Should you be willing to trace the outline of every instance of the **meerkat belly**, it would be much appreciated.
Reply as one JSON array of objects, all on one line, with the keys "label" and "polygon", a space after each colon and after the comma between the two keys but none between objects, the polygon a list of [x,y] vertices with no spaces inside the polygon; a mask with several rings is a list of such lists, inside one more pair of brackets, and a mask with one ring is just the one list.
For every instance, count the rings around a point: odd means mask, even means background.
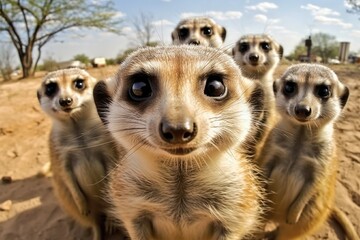
[{"label": "meerkat belly", "polygon": [[248,182],[243,173],[244,170],[239,163],[235,161],[227,166],[217,166],[206,165],[203,169],[181,166],[183,165],[161,167],[157,171],[146,174],[136,175],[126,167],[114,171],[111,182],[110,198],[113,202],[118,215],[125,220],[125,224],[128,229],[142,229],[145,222],[156,232],[157,239],[166,239],[170,236],[174,236],[174,239],[212,239],[230,225],[237,225],[243,229],[250,229],[255,225],[256,219],[257,203],[253,204],[254,209],[240,209],[243,201],[250,201],[247,187],[254,189],[258,186],[254,183]]},{"label": "meerkat belly", "polygon": [[100,159],[102,158],[101,153],[88,150],[90,154],[79,154],[77,158],[72,162],[72,166],[75,176],[76,180],[84,193],[88,196],[95,197],[101,195],[101,189],[103,189],[105,178],[105,167]]},{"label": "meerkat belly", "polygon": [[279,159],[279,163],[274,168],[270,176],[269,185],[269,191],[270,195],[269,198],[270,202],[274,202],[273,213],[275,218],[278,218],[279,221],[287,218],[284,216],[280,216],[280,214],[286,214],[289,207],[291,205],[302,190],[307,180],[306,176],[310,174],[311,169],[308,168],[310,159],[306,155],[300,156],[295,159],[289,152],[289,156],[284,157],[283,159]]}]

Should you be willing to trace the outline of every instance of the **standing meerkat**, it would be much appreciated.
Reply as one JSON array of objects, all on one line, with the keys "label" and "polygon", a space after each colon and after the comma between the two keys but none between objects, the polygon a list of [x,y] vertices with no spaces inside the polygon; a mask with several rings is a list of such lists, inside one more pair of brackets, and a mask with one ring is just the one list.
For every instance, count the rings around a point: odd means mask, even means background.
[{"label": "standing meerkat", "polygon": [[253,81],[243,78],[238,67],[232,58],[218,49],[199,46],[169,46],[141,49],[129,56],[112,80],[98,83],[94,90],[95,104],[104,111],[101,117],[114,137],[127,151],[110,177],[109,200],[114,207],[112,215],[122,221],[132,240],[157,239],[208,239],[238,240],[247,234],[251,234],[258,226],[261,213],[261,195],[259,186],[253,167],[241,153],[242,144],[248,136],[253,121],[252,110],[255,105],[261,106],[262,99],[252,99],[259,89]]},{"label": "standing meerkat", "polygon": [[279,121],[270,134],[260,158],[263,172],[268,179],[268,193],[269,207],[268,219],[279,224],[278,229],[272,233],[276,240],[300,239],[316,231],[327,219],[332,210],[335,216],[343,226],[349,237],[354,240],[358,238],[351,224],[345,222],[337,216],[340,211],[333,205],[338,162],[335,141],[333,135],[333,124],[339,116],[347,101],[349,94],[348,88],[339,81],[335,73],[330,69],[324,66],[316,64],[298,64],[289,67],[279,80],[275,80],[274,87],[277,110],[281,117]]},{"label": "standing meerkat", "polygon": [[73,69],[68,69],[55,71],[46,75],[37,93],[40,104],[45,113],[51,117],[52,121],[52,128],[49,139],[51,163],[51,168],[53,175],[53,182],[54,190],[58,200],[65,211],[85,226],[92,227],[95,240],[102,239],[103,235],[104,222],[108,221],[105,217],[105,212],[108,205],[102,197],[105,186],[105,177],[113,161],[117,158],[115,146],[113,140],[101,122],[94,104],[92,91],[97,81],[84,70],[71,68]]},{"label": "standing meerkat", "polygon": [[187,18],[180,21],[174,30],[171,35],[173,44],[175,45],[184,44],[200,45],[213,47],[217,48],[221,48],[225,40],[226,36],[226,29],[222,26],[216,23],[213,19],[206,17],[193,17],[191,18]]},{"label": "standing meerkat", "polygon": [[268,133],[276,122],[276,118],[273,113],[275,108],[274,103],[273,82],[273,75],[275,70],[283,56],[283,47],[269,35],[265,34],[248,34],[250,35],[245,35],[240,38],[235,45],[232,51],[234,59],[239,66],[243,75],[246,77],[254,80],[260,82],[264,90],[264,100],[265,104],[263,112],[259,113],[259,119],[258,124],[254,125],[256,133],[254,139],[250,139],[247,143],[247,152],[252,155],[256,163],[257,161],[258,155],[262,148],[265,140]]}]

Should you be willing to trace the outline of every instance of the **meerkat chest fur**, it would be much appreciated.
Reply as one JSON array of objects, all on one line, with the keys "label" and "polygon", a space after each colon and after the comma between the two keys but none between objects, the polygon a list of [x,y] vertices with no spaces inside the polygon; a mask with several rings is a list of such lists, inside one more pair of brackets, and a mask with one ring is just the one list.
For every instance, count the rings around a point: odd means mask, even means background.
[{"label": "meerkat chest fur", "polygon": [[244,156],[240,153],[242,144],[250,133],[252,117],[251,105],[256,103],[250,99],[257,85],[248,79],[244,79],[234,61],[220,50],[199,46],[173,46],[138,50],[120,67],[119,74],[107,83],[98,84],[94,92],[97,106],[108,111],[104,118],[109,130],[120,145],[128,151],[126,155],[120,159],[118,166],[111,175],[109,197],[114,206],[113,215],[122,220],[132,239],[179,239],[217,239],[222,236],[226,239],[238,239],[254,229],[260,212],[260,194],[253,170]]},{"label": "meerkat chest fur", "polygon": [[[275,127],[273,141],[273,158],[268,167],[272,170],[269,173],[269,191],[276,190],[277,194],[272,197],[281,198],[275,201],[284,203],[277,205],[285,211],[295,199],[303,187],[305,182],[311,180],[319,184],[324,177],[328,175],[330,170],[333,168],[332,163],[335,158],[336,149],[332,137],[333,130],[332,123],[323,128],[318,129],[314,128],[312,130],[307,126],[295,126],[288,123],[280,121]],[[291,136],[285,133],[292,133]]]},{"label": "meerkat chest fur", "polygon": [[70,118],[65,122],[54,121],[50,139],[53,150],[58,157],[55,160],[54,167],[61,165],[58,171],[72,169],[82,189],[88,194],[93,194],[94,184],[98,184],[105,175],[106,170],[111,164],[112,158],[114,153],[114,149],[112,145],[112,139],[102,124],[95,111],[94,114],[83,116],[86,119],[76,118]]}]

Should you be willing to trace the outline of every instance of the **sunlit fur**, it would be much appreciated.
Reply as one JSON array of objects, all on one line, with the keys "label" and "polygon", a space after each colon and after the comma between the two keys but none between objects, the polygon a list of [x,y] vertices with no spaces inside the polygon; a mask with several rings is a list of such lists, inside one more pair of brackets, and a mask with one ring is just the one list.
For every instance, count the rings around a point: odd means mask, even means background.
[{"label": "sunlit fur", "polygon": [[[265,103],[264,108],[264,112],[260,114],[258,119],[259,125],[254,125],[254,131],[257,131],[258,138],[249,142],[248,145],[252,146],[247,151],[253,155],[254,162],[256,163],[260,152],[263,147],[264,140],[269,132],[277,121],[274,111],[273,76],[274,72],[282,58],[283,52],[282,46],[274,39],[270,35],[264,34],[250,34],[240,37],[240,38],[235,45],[232,51],[233,57],[236,62],[239,66],[243,75],[246,77],[254,80],[260,82],[263,87],[265,93],[263,97]],[[257,64],[252,64],[249,57],[253,54],[257,54],[258,58]],[[245,42],[249,47],[247,51],[243,52],[240,51],[240,45]],[[266,51],[261,47],[261,43],[265,43],[264,42],[269,44],[270,50]]]},{"label": "sunlit fur", "polygon": [[[114,206],[112,215],[121,220],[129,233],[131,239],[238,239],[253,232],[257,228],[261,211],[261,196],[254,168],[241,153],[242,144],[248,136],[252,121],[250,97],[256,86],[253,82],[242,77],[240,71],[231,57],[216,49],[199,46],[187,46],[183,45],[141,49],[129,56],[120,67],[116,76],[106,81],[108,92],[112,99],[109,106],[100,106],[100,111],[104,111],[108,128],[118,143],[126,148],[127,154],[121,159],[116,169],[111,173],[109,199]],[[159,127],[162,118],[175,123],[184,117],[190,118],[197,126],[197,133],[193,140],[186,143],[171,144],[160,138]],[[149,81],[152,88],[152,96],[140,102],[129,99],[129,90],[132,86],[131,76],[140,71],[144,74],[142,79]],[[208,74],[223,75],[222,80],[227,89],[227,95],[220,101],[203,94]],[[174,149],[193,149],[188,154],[171,154]]]},{"label": "sunlit fur", "polygon": [[[335,73],[325,66],[308,64],[298,64],[289,67],[283,75],[274,85],[277,111],[280,115],[279,122],[270,133],[260,160],[264,175],[268,177],[268,196],[270,210],[266,218],[279,224],[277,231],[273,232],[276,240],[300,239],[314,232],[325,222],[333,207],[334,191],[338,166],[335,141],[333,135],[333,124],[339,115],[348,98],[348,88],[339,81]],[[308,118],[298,121],[294,108],[300,104],[306,104],[312,109],[311,114]],[[326,100],[319,97],[314,89],[321,84],[326,84],[330,86],[331,94]],[[297,84],[297,90],[290,96],[284,93],[284,86],[287,80]]]},{"label": "sunlit fur", "polygon": [[[93,228],[94,239],[102,239],[104,223],[109,224],[105,227],[111,227],[111,221],[105,218],[105,212],[109,205],[103,198],[103,194],[105,190],[106,184],[105,178],[108,171],[117,157],[114,142],[110,135],[102,124],[97,114],[93,99],[92,92],[97,80],[88,74],[85,70],[75,69],[66,69],[52,72],[45,76],[37,93],[41,107],[52,119],[52,128],[49,139],[51,163],[51,169],[53,173],[53,184],[55,193],[60,204],[64,210],[78,221],[84,225]],[[45,94],[46,85],[50,83],[57,83],[57,90],[51,97]],[[70,97],[73,99],[72,105],[64,107],[59,104],[59,98]],[[84,89],[76,89],[74,81],[81,79],[84,81]]]},{"label": "sunlit fur", "polygon": [[[226,34],[226,29],[218,24],[212,19],[207,17],[190,17],[192,18],[187,18],[180,21],[172,33],[172,41],[174,45],[185,44],[195,44],[191,42],[198,41],[196,45],[211,46],[209,47],[221,48],[225,40]],[[188,29],[189,33],[184,39],[179,34],[180,29]],[[205,27],[210,28],[212,32],[209,36],[204,34],[201,30]]]}]

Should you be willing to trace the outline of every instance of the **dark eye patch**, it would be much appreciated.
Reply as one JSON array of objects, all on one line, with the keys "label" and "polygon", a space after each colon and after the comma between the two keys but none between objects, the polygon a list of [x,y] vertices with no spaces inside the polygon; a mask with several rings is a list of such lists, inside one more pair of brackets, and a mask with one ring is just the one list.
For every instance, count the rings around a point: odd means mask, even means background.
[{"label": "dark eye patch", "polygon": [[331,86],[324,84],[320,84],[315,87],[315,95],[319,97],[320,98],[324,99],[328,99],[331,95]]},{"label": "dark eye patch", "polygon": [[85,80],[81,78],[77,78],[72,82],[74,83],[74,87],[79,90],[81,90],[85,89]]},{"label": "dark eye patch", "polygon": [[58,84],[55,82],[50,82],[46,84],[45,85],[45,95],[49,97],[51,97],[55,95],[58,90]]},{"label": "dark eye patch", "polygon": [[296,94],[297,90],[297,84],[293,81],[290,80],[285,82],[283,87],[283,91],[282,91],[285,96],[290,97]]},{"label": "dark eye patch", "polygon": [[206,35],[204,36],[209,36],[213,35],[213,31],[212,28],[208,27],[203,27],[201,30],[202,34]]},{"label": "dark eye patch", "polygon": [[260,45],[260,47],[266,52],[270,51],[271,50],[271,46],[270,43],[263,41],[265,42],[261,42]]},{"label": "dark eye patch", "polygon": [[208,76],[207,76],[205,85],[204,94],[209,97],[213,98],[216,100],[222,100],[227,94],[227,89],[225,85],[223,79],[225,78],[220,74],[212,74]]},{"label": "dark eye patch", "polygon": [[130,79],[131,83],[129,86],[128,93],[131,100],[136,101],[138,102],[143,101],[151,97],[153,93],[153,90],[150,81],[154,77],[145,73],[141,72],[142,73],[137,73],[131,76]]},{"label": "dark eye patch", "polygon": [[184,39],[188,37],[189,35],[189,29],[184,27],[180,28],[178,32],[179,36],[180,39]]},{"label": "dark eye patch", "polygon": [[242,53],[244,53],[250,49],[250,47],[249,43],[245,42],[243,42],[239,44],[239,51]]}]

